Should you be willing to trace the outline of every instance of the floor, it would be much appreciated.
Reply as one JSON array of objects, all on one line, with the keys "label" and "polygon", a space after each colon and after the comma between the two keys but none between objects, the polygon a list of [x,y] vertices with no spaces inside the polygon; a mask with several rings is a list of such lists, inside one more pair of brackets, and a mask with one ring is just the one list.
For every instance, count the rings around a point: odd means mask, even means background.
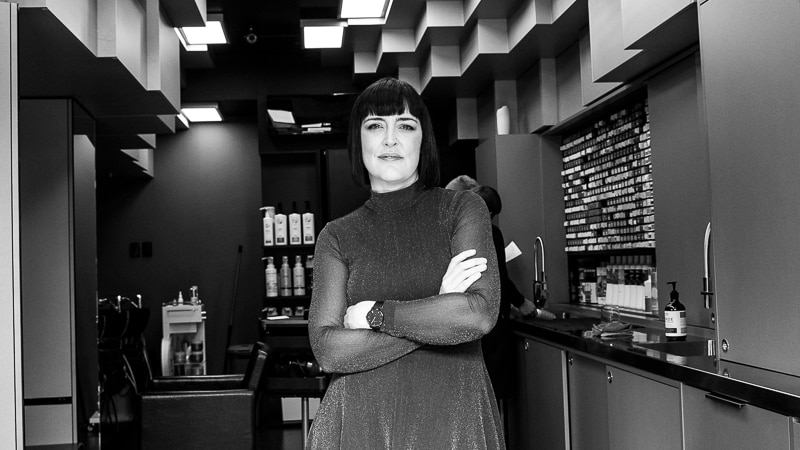
[{"label": "floor", "polygon": [[[300,424],[290,425],[263,427],[259,430],[257,450],[302,450],[302,433]],[[139,439],[137,433],[118,428],[99,435],[95,432],[90,433],[86,438],[84,446],[70,446],[63,449],[108,450],[148,450],[139,448]],[[36,450],[49,450],[37,446]]]}]

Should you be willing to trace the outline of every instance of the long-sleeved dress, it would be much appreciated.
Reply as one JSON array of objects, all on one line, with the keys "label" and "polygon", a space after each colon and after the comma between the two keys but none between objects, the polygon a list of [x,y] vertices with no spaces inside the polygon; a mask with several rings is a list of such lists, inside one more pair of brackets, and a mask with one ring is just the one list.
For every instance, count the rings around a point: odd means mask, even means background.
[{"label": "long-sleeved dress", "polygon": [[[309,319],[309,332],[312,349],[323,370],[334,375],[309,432],[308,449],[504,449],[502,426],[493,392],[481,351],[480,338],[493,327],[499,312],[499,280],[488,211],[481,198],[470,192],[451,191],[437,188],[424,190],[419,183],[398,191],[373,195],[364,205],[352,213],[327,224],[319,236],[315,253],[315,279]],[[488,260],[488,270],[464,293],[437,294],[451,257],[471,247]],[[384,301],[384,323],[380,331],[344,329],[343,318],[347,307],[366,300]]]}]

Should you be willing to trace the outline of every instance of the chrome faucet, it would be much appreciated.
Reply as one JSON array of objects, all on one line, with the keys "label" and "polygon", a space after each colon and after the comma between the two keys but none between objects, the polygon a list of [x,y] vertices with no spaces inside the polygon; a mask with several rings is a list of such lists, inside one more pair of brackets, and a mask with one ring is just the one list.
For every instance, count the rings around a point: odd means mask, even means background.
[{"label": "chrome faucet", "polygon": [[[545,249],[543,241],[541,237],[537,236],[534,243],[534,283],[533,281],[534,294],[533,303],[538,308],[543,308],[547,300],[548,295],[545,266]],[[540,271],[538,260],[539,252],[541,255],[541,269]]]},{"label": "chrome faucet", "polygon": [[710,248],[711,226],[711,222],[709,222],[705,231],[704,244],[704,268],[703,287],[701,294],[704,299],[704,305],[705,309],[711,309],[711,296],[715,295],[710,289],[710,275],[709,271],[710,259]]}]

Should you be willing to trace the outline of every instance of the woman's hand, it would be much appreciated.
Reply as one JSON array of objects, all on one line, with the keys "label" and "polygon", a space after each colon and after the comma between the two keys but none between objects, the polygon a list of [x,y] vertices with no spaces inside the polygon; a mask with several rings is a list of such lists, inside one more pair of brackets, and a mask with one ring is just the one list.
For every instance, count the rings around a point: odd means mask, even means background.
[{"label": "woman's hand", "polygon": [[367,321],[366,316],[374,305],[376,301],[362,301],[347,308],[344,318],[344,326],[348,329],[371,329]]},{"label": "woman's hand", "polygon": [[481,277],[481,273],[487,269],[487,259],[482,257],[470,258],[476,254],[476,249],[471,249],[462,252],[452,258],[449,264],[446,272],[442,280],[439,293],[441,294],[452,293],[463,293],[477,280]]}]

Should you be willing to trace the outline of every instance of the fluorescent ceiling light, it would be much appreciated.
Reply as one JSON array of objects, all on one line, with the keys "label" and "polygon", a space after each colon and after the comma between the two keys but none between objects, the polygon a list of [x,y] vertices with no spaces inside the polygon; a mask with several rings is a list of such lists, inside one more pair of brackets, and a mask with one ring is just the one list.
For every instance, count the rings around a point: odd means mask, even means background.
[{"label": "fluorescent ceiling light", "polygon": [[195,104],[193,105],[186,105],[181,109],[181,113],[191,122],[219,122],[223,120],[217,104]]},{"label": "fluorescent ceiling light", "polygon": [[303,45],[305,49],[318,48],[342,48],[344,29],[348,24],[345,22],[330,20],[304,20],[300,22],[303,30]]},{"label": "fluorescent ceiling light", "polygon": [[388,12],[388,6],[391,0],[342,0],[340,11],[340,18],[345,19],[359,19],[372,18],[372,19],[385,17]]},{"label": "fluorescent ceiling light", "polygon": [[274,109],[269,109],[267,110],[270,120],[274,123],[280,123],[295,124],[295,120],[291,111]]},{"label": "fluorescent ceiling light", "polygon": [[181,27],[179,34],[183,36],[183,41],[188,45],[228,44],[228,41],[222,23],[222,15],[209,14],[204,27]]},{"label": "fluorescent ceiling light", "polygon": [[184,128],[188,129],[190,126],[189,122],[185,115],[181,112],[177,114],[177,118]]},{"label": "fluorescent ceiling light", "polygon": [[190,51],[208,51],[208,46],[204,44],[200,45],[193,45],[187,44],[183,34],[179,28],[174,28],[180,42],[185,50]]}]

